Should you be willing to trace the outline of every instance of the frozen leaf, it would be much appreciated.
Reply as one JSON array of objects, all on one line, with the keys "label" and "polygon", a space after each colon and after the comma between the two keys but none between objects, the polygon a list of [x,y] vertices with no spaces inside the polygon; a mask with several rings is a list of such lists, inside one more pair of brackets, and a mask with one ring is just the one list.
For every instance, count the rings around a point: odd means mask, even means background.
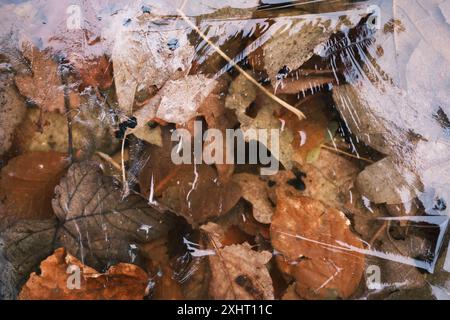
[{"label": "frozen leaf", "polygon": [[354,181],[360,170],[357,162],[346,157],[339,155],[332,151],[322,149],[317,160],[312,163],[301,166],[301,170],[306,175],[302,177],[305,185],[304,195],[321,201],[328,206],[343,210],[344,204],[348,201],[352,202],[352,198],[356,199],[358,196],[352,189]]},{"label": "frozen leaf", "polygon": [[195,225],[202,223],[211,218],[220,216],[228,212],[237,203],[241,196],[241,191],[238,185],[234,181],[220,182],[217,173],[212,166],[204,164],[174,164],[171,157],[171,153],[175,145],[170,142],[170,134],[166,131],[163,135],[163,147],[149,146],[141,158],[142,169],[139,174],[139,181],[141,192],[149,198],[149,201],[155,201],[163,204],[177,214],[182,216],[190,223]]},{"label": "frozen leaf", "polygon": [[112,64],[106,56],[102,56],[94,58],[86,58],[82,56],[78,59],[72,60],[71,61],[75,66],[76,70],[79,72],[82,84],[80,88],[82,90],[86,87],[90,86],[97,87],[102,90],[106,90],[112,85],[113,81],[113,75]]},{"label": "frozen leaf", "polygon": [[[100,273],[86,265],[71,255],[63,248],[59,248],[50,256],[40,263],[40,274],[32,273],[27,283],[23,286],[19,295],[19,299],[24,300],[143,300],[148,282],[148,276],[145,271],[135,265],[122,263],[112,266],[104,273]],[[76,275],[80,275],[80,283],[76,282]]]},{"label": "frozen leaf", "polygon": [[[232,111],[225,108],[225,97],[228,87],[228,82],[225,80],[218,80],[215,88],[202,102],[198,109],[198,113],[204,117],[209,129],[211,128],[220,130],[225,137],[226,135],[226,129],[234,128],[237,123],[237,120]],[[234,164],[229,164],[215,163],[215,166],[218,172],[220,181],[227,182],[234,172]],[[226,154],[226,144],[223,145],[224,149],[223,154]]]},{"label": "frozen leaf", "polygon": [[0,124],[1,122],[0,131],[0,155],[2,155],[9,150],[12,144],[14,134],[16,127],[20,124],[24,117],[26,110],[25,102],[19,94],[13,84],[12,75],[1,73],[0,76]]},{"label": "frozen leaf", "polygon": [[[107,153],[113,153],[119,146],[119,141],[114,135],[113,123],[110,116],[107,112],[106,107],[99,105],[89,99],[80,106],[77,113],[74,113],[72,121],[72,142],[74,150],[82,150],[86,158],[96,151],[101,151]],[[57,113],[43,113],[38,109],[29,109],[24,120],[16,132],[15,143],[20,152],[43,151],[67,152],[68,148],[68,139],[67,118],[65,115]]]},{"label": "frozen leaf", "polygon": [[272,220],[271,229],[272,244],[276,250],[280,252],[279,262],[283,271],[293,276],[296,280],[296,293],[302,297],[310,299],[339,297],[348,298],[354,293],[358,286],[364,270],[364,256],[346,248],[347,245],[362,248],[362,242],[349,230],[350,222],[342,212],[330,207],[326,206],[321,202],[307,197],[297,195],[285,190],[279,189],[277,193],[277,210]]},{"label": "frozen leaf", "polygon": [[115,185],[113,177],[103,176],[100,167],[94,162],[73,163],[66,176],[62,178],[60,184],[56,187],[53,208],[62,226],[59,230],[58,235],[59,244],[64,247],[88,265],[99,269],[117,262],[140,262],[139,245],[160,237],[167,233],[172,220],[169,213],[161,213],[148,206],[147,202],[139,196],[131,195],[122,200],[121,190]]},{"label": "frozen leaf", "polygon": [[[345,65],[344,75],[349,85],[335,87],[334,99],[338,108],[352,133],[375,149],[389,156],[394,164],[416,173],[425,187],[417,194],[426,202],[426,197],[449,199],[448,182],[442,182],[442,176],[448,175],[448,166],[442,166],[450,157],[448,145],[448,128],[445,119],[450,113],[448,103],[450,96],[448,88],[450,83],[450,49],[445,44],[450,42],[450,31],[444,15],[441,15],[440,1],[430,1],[423,4],[410,2],[403,0],[372,2],[381,9],[378,16],[380,28],[369,28],[365,25],[358,29],[356,36],[332,40],[320,52],[336,65]],[[401,181],[396,181],[401,186],[396,194],[403,193],[402,189],[406,184],[410,188],[416,187],[408,175]],[[395,171],[378,172],[380,180],[384,181],[389,179],[391,175],[396,175]],[[436,214],[432,208],[425,203],[427,213]],[[392,202],[390,198],[377,200],[384,202]]]},{"label": "frozen leaf", "polygon": [[220,299],[227,300],[231,299],[250,300],[267,300],[274,299],[272,280],[270,276],[266,265],[272,257],[271,253],[267,251],[258,252],[253,250],[251,246],[247,243],[237,245],[221,246],[220,237],[216,233],[218,226],[211,223],[201,228],[207,232],[215,250],[215,255],[208,256],[212,275],[209,292],[212,299]]},{"label": "frozen leaf", "polygon": [[51,254],[53,247],[53,242],[55,237],[57,222],[55,218],[51,220],[22,220],[2,227],[0,239],[0,299],[15,299],[19,289],[27,279],[29,275],[41,261]]},{"label": "frozen leaf", "polygon": [[55,188],[68,165],[68,162],[65,154],[53,152],[33,152],[23,154],[10,160],[7,165],[1,170],[0,191],[0,200],[4,206],[7,216],[12,218],[23,219],[45,219],[53,217],[53,211],[51,202]]},{"label": "frozen leaf", "polygon": [[[20,74],[16,76],[15,81],[18,88],[22,95],[30,99],[45,111],[58,111],[61,113],[65,113],[64,98],[64,87],[62,83],[61,76],[58,71],[58,64],[52,58],[48,51],[41,51],[28,42],[23,45],[23,55],[31,62],[32,75],[26,75]],[[73,107],[77,107],[79,103],[79,95],[71,90],[69,93],[70,105]]]},{"label": "frozen leaf", "polygon": [[301,165],[313,164],[320,155],[321,149],[321,145],[329,141],[334,137],[336,129],[336,123],[332,121],[328,107],[322,95],[318,95],[310,96],[301,101],[301,109],[307,118],[300,120],[292,114],[288,113],[280,118],[286,122],[286,127],[293,133],[294,137],[291,143],[293,151],[292,160]]},{"label": "frozen leaf", "polygon": [[161,147],[162,147],[162,137],[161,128],[158,126],[154,128],[150,128],[149,126],[143,126],[138,129],[134,131],[133,130],[134,137],[135,136],[139,139],[155,145]]},{"label": "frozen leaf", "polygon": [[270,201],[268,193],[268,189],[267,182],[261,179],[257,176],[252,174],[242,173],[233,176],[233,181],[237,182],[240,187],[242,191],[242,197],[251,203],[253,208],[253,215],[256,220],[261,223],[268,224],[272,223],[270,222],[275,210],[274,207]]},{"label": "frozen leaf", "polygon": [[220,216],[229,211],[237,202],[241,196],[241,190],[233,181],[222,183],[218,181],[218,175],[212,167],[204,165],[197,165],[184,167],[184,170],[179,171],[170,184],[162,193],[162,202],[175,212],[180,214],[184,217],[191,223],[195,224],[204,222],[210,218]]},{"label": "frozen leaf", "polygon": [[381,203],[394,204],[408,203],[413,199],[420,189],[420,186],[415,175],[401,165],[394,164],[392,158],[388,157],[381,160],[365,168],[358,176],[355,183],[360,193],[366,197],[371,201],[377,204]]},{"label": "frozen leaf", "polygon": [[[256,140],[265,145],[266,148],[272,151],[272,155],[278,159],[285,167],[292,168],[292,158],[294,151],[292,146],[292,142],[294,138],[293,133],[287,128],[283,128],[282,122],[277,115],[280,111],[280,105],[275,101],[265,95],[257,95],[255,86],[242,75],[239,75],[230,85],[228,94],[225,104],[226,108],[234,110],[239,121],[246,141]],[[257,133],[257,137],[252,137],[251,133],[263,128],[265,132],[268,132],[265,139]],[[257,112],[256,115],[250,116],[247,114],[252,105]],[[272,136],[273,133],[272,129],[276,130],[276,132],[280,132],[279,141],[277,138]],[[278,140],[279,144],[279,150],[275,149],[271,142]]]},{"label": "frozen leaf", "polygon": [[[142,14],[132,19],[127,15],[136,16],[136,12],[125,11],[115,17],[114,23],[110,27],[110,31],[115,38],[112,53],[112,58],[114,69],[115,84],[120,108],[128,113],[133,113],[133,104],[136,92],[142,89],[147,90],[153,87],[160,89],[169,80],[176,80],[188,74],[194,54],[194,49],[189,43],[187,30],[175,19],[167,23],[160,23],[160,18],[151,14]],[[130,19],[128,24],[122,23],[126,19]]]},{"label": "frozen leaf", "polygon": [[338,32],[342,29],[347,28],[359,22],[360,18],[357,10],[352,11],[314,15],[307,15],[293,18],[289,17],[279,18],[269,30],[271,37],[263,46],[263,57],[265,68],[269,77],[273,84],[282,79],[284,70],[288,72],[299,68],[314,55],[314,49],[321,44],[327,41],[331,35]]},{"label": "frozen leaf", "polygon": [[216,81],[208,78],[203,75],[192,75],[176,80],[168,80],[163,87],[150,101],[147,105],[135,113],[139,127],[156,117],[157,118],[171,123],[182,124],[197,116],[197,110],[203,101],[216,86]]},{"label": "frozen leaf", "polygon": [[180,285],[175,278],[175,274],[170,262],[167,246],[167,239],[162,238],[146,244],[142,248],[145,256],[150,259],[148,266],[148,270],[152,270],[155,275],[152,279],[154,285],[150,294],[153,300],[179,300],[184,298]]}]

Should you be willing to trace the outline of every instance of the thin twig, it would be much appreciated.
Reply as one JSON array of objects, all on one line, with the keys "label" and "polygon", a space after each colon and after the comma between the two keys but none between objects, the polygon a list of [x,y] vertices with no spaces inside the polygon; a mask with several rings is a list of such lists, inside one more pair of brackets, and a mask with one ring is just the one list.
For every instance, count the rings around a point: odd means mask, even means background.
[{"label": "thin twig", "polygon": [[122,170],[122,168],[120,164],[119,164],[113,159],[108,155],[102,152],[98,151],[95,153],[101,158],[109,163],[116,169],[120,171]]},{"label": "thin twig", "polygon": [[206,35],[193,23],[189,19],[183,12],[181,9],[177,9],[177,11],[183,19],[193,30],[197,32],[200,37],[206,42],[224,59],[243,75],[248,80],[269,97],[278,103],[285,108],[297,115],[300,120],[307,118],[302,112],[276,96],[269,91],[265,88],[257,81],[238,65],[225,53],[218,47],[208,39]]},{"label": "thin twig", "polygon": [[380,227],[375,233],[369,241],[369,244],[371,247],[378,238],[386,229],[388,225],[388,222],[386,221],[384,221],[382,225]]}]

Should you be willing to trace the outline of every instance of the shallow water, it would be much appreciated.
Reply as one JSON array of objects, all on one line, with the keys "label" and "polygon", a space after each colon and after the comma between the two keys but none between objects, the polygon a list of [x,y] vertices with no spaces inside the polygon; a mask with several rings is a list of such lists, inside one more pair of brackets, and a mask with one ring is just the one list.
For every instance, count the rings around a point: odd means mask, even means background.
[{"label": "shallow water", "polygon": [[[57,248],[61,246],[85,264],[103,272],[119,262],[133,263],[147,271],[151,280],[144,298],[256,298],[244,287],[220,290],[221,269],[215,259],[226,260],[230,271],[252,278],[244,269],[252,254],[272,253],[261,276],[273,289],[258,288],[257,298],[344,299],[448,299],[450,263],[448,228],[450,189],[449,107],[450,69],[450,11],[443,2],[429,1],[421,6],[405,1],[281,1],[277,0],[217,1],[99,1],[2,1],[0,5],[0,60],[3,97],[0,116],[4,145],[0,150],[2,177],[0,184],[2,228],[0,239],[7,244],[0,256],[0,298],[15,298],[32,271]],[[259,137],[258,161],[251,163],[252,139],[246,141],[243,163],[197,162],[176,166],[169,151],[191,146],[191,139],[169,141],[174,130],[187,129],[194,146],[198,138],[194,119],[202,125],[199,147],[206,147],[210,143],[201,139],[206,129],[276,130],[266,136],[272,139],[272,144]],[[50,198],[64,198],[56,185],[67,183],[69,198],[77,198],[77,188],[70,190],[70,180],[77,181],[77,172],[66,171],[72,161],[83,165],[88,159],[99,163],[103,176],[110,178],[120,197],[107,198],[116,191],[101,193],[103,185],[87,190],[73,208],[70,202],[56,210]],[[56,230],[47,248],[17,274],[17,251],[34,250],[32,241],[23,248],[15,239],[17,231],[24,228],[36,235],[37,220],[46,221]],[[135,205],[122,212],[114,202],[131,194],[164,216],[161,221],[169,229],[166,243],[152,248],[153,238],[164,238],[154,217],[143,223]],[[61,154],[70,161],[53,180],[40,181],[47,159],[37,152]],[[276,163],[281,172],[261,177],[261,168]],[[242,271],[228,254],[240,256],[235,246],[245,251]],[[129,220],[109,221],[104,212],[120,215],[125,211]],[[208,221],[221,229],[222,237],[211,231]],[[160,278],[168,276],[173,282],[169,288]],[[36,191],[49,188],[46,198]],[[95,217],[87,222],[80,218],[91,214]],[[261,150],[270,152],[267,164]],[[301,207],[308,202],[313,214]],[[70,232],[58,229],[62,223]],[[252,249],[242,249],[245,241]],[[38,218],[32,211],[44,212]],[[199,160],[194,148],[193,161]],[[307,118],[298,119],[299,111]]]}]

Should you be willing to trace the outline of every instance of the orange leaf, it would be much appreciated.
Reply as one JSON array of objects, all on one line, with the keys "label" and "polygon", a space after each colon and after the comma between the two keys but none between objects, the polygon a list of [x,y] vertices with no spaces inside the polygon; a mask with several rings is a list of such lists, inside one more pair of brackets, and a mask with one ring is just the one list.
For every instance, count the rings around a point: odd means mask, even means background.
[{"label": "orange leaf", "polygon": [[45,219],[53,216],[53,211],[51,203],[55,187],[58,183],[68,164],[65,154],[53,152],[33,152],[21,155],[9,161],[8,165],[1,170],[0,191],[0,199],[5,207],[6,214],[12,217],[28,219]]},{"label": "orange leaf", "polygon": [[296,280],[296,291],[301,297],[310,299],[319,298],[347,298],[353,294],[357,288],[361,279],[364,268],[364,255],[344,249],[344,244],[362,249],[362,242],[349,229],[349,222],[343,213],[335,209],[325,206],[322,202],[280,189],[277,192],[277,209],[272,221],[271,230],[271,235],[273,247],[282,254],[287,263],[283,263],[283,258],[279,257],[279,265],[283,271],[293,276]]},{"label": "orange leaf", "polygon": [[[60,248],[55,251],[53,255],[41,262],[41,274],[32,273],[29,279],[22,289],[19,295],[19,299],[24,300],[73,300],[77,299],[82,300],[136,300],[143,299],[148,282],[148,276],[142,269],[135,265],[123,263],[110,267],[106,273],[99,273],[95,270],[82,264],[79,260],[67,253],[64,248]],[[77,274],[74,270],[80,270],[80,285],[77,289],[76,282],[68,277],[73,277]]]},{"label": "orange leaf", "polygon": [[[57,111],[64,113],[65,111],[63,87],[61,77],[58,72],[58,67],[57,62],[53,61],[49,51],[42,51],[27,42],[23,49],[23,54],[31,63],[33,75],[26,75],[20,74],[15,77],[16,84],[21,94],[29,98],[40,107],[44,111]],[[78,93],[73,92],[69,92],[70,106],[78,107],[80,99]]]}]

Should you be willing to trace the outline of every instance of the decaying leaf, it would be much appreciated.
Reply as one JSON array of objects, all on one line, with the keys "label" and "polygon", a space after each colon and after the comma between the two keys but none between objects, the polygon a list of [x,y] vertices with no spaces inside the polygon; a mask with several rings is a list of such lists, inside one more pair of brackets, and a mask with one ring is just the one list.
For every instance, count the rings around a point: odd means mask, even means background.
[{"label": "decaying leaf", "polygon": [[[120,263],[111,267],[104,273],[99,273],[94,269],[85,265],[73,256],[66,252],[65,248],[59,248],[50,256],[40,263],[40,274],[32,273],[27,283],[23,286],[19,295],[19,299],[24,300],[137,300],[143,300],[148,282],[148,274],[137,266],[132,264]],[[73,276],[77,271],[80,277],[79,288]]]},{"label": "decaying leaf", "polygon": [[175,145],[170,142],[170,133],[166,131],[163,134],[163,147],[158,147],[154,145],[149,146],[142,157],[142,169],[139,175],[139,182],[142,193],[149,197],[149,201],[156,201],[163,204],[179,215],[183,216],[189,222],[195,225],[202,223],[211,218],[220,216],[226,213],[237,203],[241,196],[241,191],[238,185],[234,181],[223,182],[219,181],[218,174],[213,167],[205,164],[174,164],[171,157],[171,153]]},{"label": "decaying leaf", "polygon": [[[241,196],[241,191],[238,185],[232,181],[225,183],[219,182],[217,174],[212,167],[205,165],[196,165],[194,166],[187,166],[184,170],[180,170],[171,183],[162,193],[162,202],[168,206],[175,212],[180,214],[184,217],[191,223],[195,224],[204,222],[209,218],[220,216],[229,211],[237,202]],[[209,197],[204,197],[206,193]]]},{"label": "decaying leaf", "polygon": [[258,222],[266,224],[270,224],[273,215],[275,210],[273,205],[270,201],[268,193],[268,189],[267,182],[260,179],[258,176],[250,174],[242,173],[233,176],[233,180],[238,183],[242,191],[242,197],[251,203],[253,208],[253,216]]},{"label": "decaying leaf", "polygon": [[[34,108],[28,110],[24,120],[16,132],[15,142],[16,146],[20,152],[43,151],[67,152],[68,148],[68,138],[67,119],[65,115],[57,113],[43,113],[38,109]],[[83,151],[86,157],[97,151],[101,151],[107,153],[113,153],[119,147],[119,141],[114,135],[114,130],[104,107],[91,102],[87,102],[82,104],[76,113],[75,112],[72,121],[72,144],[74,149]]]},{"label": "decaying leaf", "polygon": [[322,94],[317,94],[306,98],[300,102],[302,111],[305,115],[306,119],[300,120],[291,113],[286,114],[281,117],[286,123],[286,127],[291,131],[294,136],[291,144],[293,150],[292,160],[301,165],[304,165],[315,162],[321,151],[321,145],[330,140],[334,137],[336,129],[336,123],[332,121],[327,105]]},{"label": "decaying leaf", "polygon": [[142,249],[146,257],[150,259],[147,269],[154,271],[155,276],[151,277],[154,284],[151,289],[150,296],[151,294],[152,299],[159,300],[177,300],[184,298],[181,289],[180,284],[175,278],[174,271],[170,263],[170,259],[167,250],[167,239],[162,238],[153,241],[144,245]]},{"label": "decaying leaf", "polygon": [[68,160],[65,154],[53,152],[33,152],[23,154],[10,160],[7,166],[1,169],[0,190],[0,201],[4,206],[6,215],[11,218],[22,219],[46,219],[50,218],[54,215],[51,202],[55,188],[68,165]]},{"label": "decaying leaf", "polygon": [[[23,55],[31,62],[32,75],[26,75],[20,74],[15,77],[16,84],[21,94],[30,99],[45,111],[54,111],[65,112],[64,97],[64,87],[58,69],[58,64],[52,58],[49,52],[41,51],[28,42],[23,45]],[[79,97],[77,93],[69,91],[70,106],[77,107],[79,103]]]},{"label": "decaying leaf", "polygon": [[113,79],[112,64],[106,56],[102,56],[93,58],[88,58],[75,56],[76,58],[71,60],[78,72],[79,72],[82,84],[79,90],[83,90],[87,86],[97,87],[102,90],[108,89],[113,83]]},{"label": "decaying leaf", "polygon": [[212,298],[218,299],[267,300],[274,299],[272,281],[266,265],[272,257],[271,253],[267,251],[258,252],[253,250],[251,246],[247,243],[237,245],[221,246],[220,237],[215,233],[220,232],[220,226],[210,223],[201,228],[208,234],[212,244],[211,248],[215,249],[215,255],[208,256],[212,276],[210,284],[209,293]]},{"label": "decaying leaf", "polygon": [[[234,113],[226,108],[225,107],[225,95],[228,89],[228,82],[223,79],[217,81],[217,85],[207,97],[206,97],[198,108],[198,113],[204,117],[207,124],[208,124],[208,128],[218,129],[222,132],[223,136],[226,136],[226,129],[235,127],[237,120],[235,116],[230,114]],[[215,166],[218,171],[220,182],[227,182],[234,172],[234,164],[229,164],[215,163]],[[226,144],[224,144],[224,149],[223,154],[226,154]]]},{"label": "decaying leaf", "polygon": [[313,56],[315,48],[329,39],[332,34],[338,32],[343,27],[349,27],[359,22],[360,18],[357,13],[357,10],[346,12],[348,14],[337,13],[321,14],[320,17],[312,15],[304,16],[294,19],[290,17],[286,17],[278,18],[274,25],[269,30],[271,36],[269,40],[264,44],[262,53],[265,67],[270,79],[274,84],[283,77],[284,74],[278,75],[283,70],[292,71],[297,69]]},{"label": "decaying leaf", "polygon": [[135,113],[138,124],[138,128],[144,125],[155,117],[170,123],[183,124],[196,116],[197,110],[203,101],[216,86],[216,81],[203,75],[194,75],[175,80],[168,80],[160,91],[151,99],[149,103]]},{"label": "decaying leaf", "polygon": [[0,299],[15,299],[21,286],[27,279],[29,275],[41,261],[51,254],[53,250],[53,242],[55,238],[57,222],[55,218],[51,220],[21,220],[2,227],[0,239]]},{"label": "decaying leaf", "polygon": [[135,93],[141,89],[148,90],[153,86],[159,89],[169,80],[175,80],[187,75],[190,69],[191,62],[194,56],[194,48],[189,44],[188,33],[176,19],[172,20],[172,25],[158,23],[159,17],[144,13],[124,24],[123,20],[131,18],[125,15],[136,16],[136,12],[121,12],[115,19],[110,31],[115,38],[112,56],[116,89],[120,108],[128,113],[132,113]]},{"label": "decaying leaf", "polygon": [[[288,168],[292,168],[292,158],[293,152],[292,142],[294,138],[293,133],[287,128],[283,128],[283,123],[276,114],[280,114],[280,105],[275,101],[265,95],[257,95],[255,86],[242,75],[239,75],[230,85],[228,94],[225,104],[226,108],[234,110],[239,121],[246,141],[256,140],[264,144],[283,165]],[[279,134],[279,154],[276,155],[275,149],[271,142],[276,139],[272,137],[273,129]],[[259,129],[264,129],[267,133],[267,137],[263,137],[258,134],[252,137],[252,133]],[[252,103],[257,111],[256,115],[249,116],[247,110],[252,107]]]},{"label": "decaying leaf", "polygon": [[297,195],[285,190],[279,189],[277,193],[277,209],[271,223],[271,237],[274,248],[282,254],[278,260],[282,270],[295,278],[297,294],[304,298],[310,299],[325,298],[348,298],[354,293],[361,279],[364,269],[364,256],[357,252],[352,251],[350,247],[362,248],[362,243],[349,229],[350,222],[341,211],[325,206],[322,202],[306,197]]},{"label": "decaying leaf", "polygon": [[10,149],[13,139],[13,137],[16,127],[20,124],[24,117],[26,110],[25,102],[18,93],[13,84],[13,80],[11,75],[0,73],[0,124],[1,122],[0,131],[0,155],[2,155]]},{"label": "decaying leaf", "polygon": [[373,202],[377,204],[381,203],[394,204],[409,203],[419,192],[420,185],[414,173],[400,165],[393,163],[393,159],[388,157],[381,160],[365,168],[358,176],[355,182],[361,194],[363,195]]},{"label": "decaying leaf", "polygon": [[304,195],[321,201],[331,207],[342,210],[346,202],[358,198],[358,194],[352,189],[354,181],[360,170],[357,162],[349,158],[339,155],[332,151],[322,149],[317,160],[312,163],[301,166],[301,170],[306,174],[302,179],[305,185]]},{"label": "decaying leaf", "polygon": [[136,195],[131,195],[122,200],[121,192],[112,177],[103,176],[99,164],[89,161],[73,164],[66,175],[55,189],[55,197],[52,203],[54,211],[62,226],[58,232],[58,243],[81,259],[85,264],[100,269],[118,262],[138,263],[140,258],[139,245],[157,238],[165,234],[171,226],[172,216],[168,213],[161,213],[150,207],[144,199]]}]

